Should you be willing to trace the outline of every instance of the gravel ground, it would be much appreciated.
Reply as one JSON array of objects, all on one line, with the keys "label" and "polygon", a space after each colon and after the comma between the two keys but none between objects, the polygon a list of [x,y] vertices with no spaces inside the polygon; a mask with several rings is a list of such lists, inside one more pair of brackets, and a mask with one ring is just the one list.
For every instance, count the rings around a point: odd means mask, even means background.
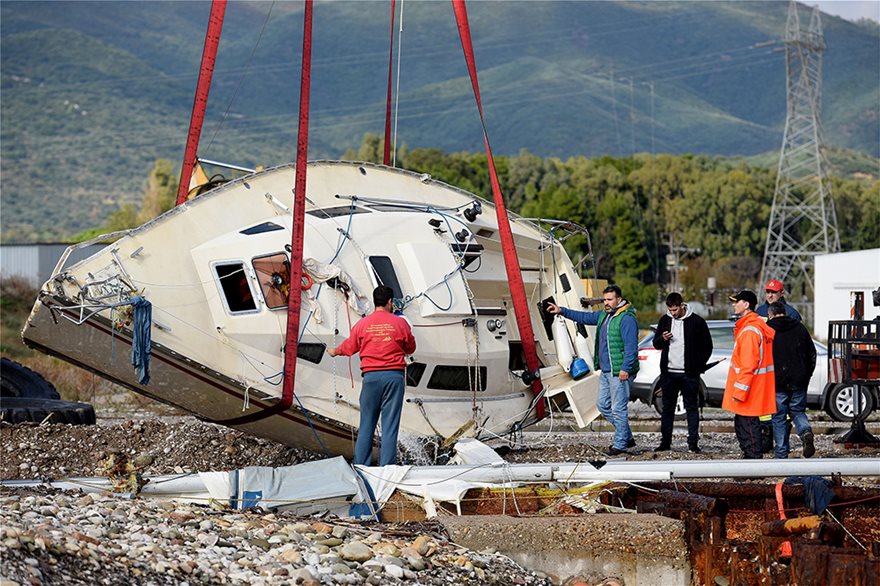
[{"label": "gravel ground", "polygon": [[217,512],[208,507],[144,499],[128,500],[113,496],[68,494],[42,490],[10,491],[0,489],[0,551],[3,557],[0,584],[55,584],[74,585],[181,584],[209,583],[261,585],[300,584],[308,586],[331,584],[549,584],[547,577],[523,569],[508,558],[490,551],[479,553],[451,544],[438,525],[420,524],[403,527],[329,520],[300,519],[287,515]]},{"label": "gravel ground", "polygon": [[[0,585],[24,584],[183,584],[206,583],[255,584],[456,584],[549,584],[547,577],[524,569],[502,555],[468,550],[449,542],[442,529],[434,525],[380,525],[331,520],[299,519],[294,516],[220,511],[204,506],[33,489],[0,489]],[[291,448],[185,416],[137,419],[103,419],[95,426],[0,424],[0,479],[34,479],[100,475],[100,460],[110,451],[124,454],[141,465],[145,475],[232,469],[248,466],[286,466],[322,457],[318,454]],[[499,440],[492,442],[510,463],[599,460],[612,439],[609,431],[570,432],[570,420],[558,417],[552,430],[545,427],[523,434],[518,445]],[[636,446],[626,458],[634,460],[739,458],[733,433],[705,432],[701,438],[702,454],[691,454],[686,448],[684,428],[676,428],[672,452],[654,453],[660,435],[655,431],[636,431]],[[817,457],[879,457],[880,449],[847,450],[832,442],[834,435],[818,435]],[[649,414],[636,414],[640,429],[653,429]],[[794,437],[792,457],[800,457],[800,442]],[[876,484],[878,479],[862,479],[861,484]]]}]

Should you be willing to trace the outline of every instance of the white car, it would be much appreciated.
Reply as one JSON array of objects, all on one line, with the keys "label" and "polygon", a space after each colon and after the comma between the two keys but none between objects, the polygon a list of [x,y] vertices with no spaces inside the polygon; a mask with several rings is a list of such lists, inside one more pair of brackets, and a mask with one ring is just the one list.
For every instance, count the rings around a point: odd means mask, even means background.
[{"label": "white car", "polygon": [[[710,368],[701,376],[701,405],[716,407],[721,405],[734,343],[734,322],[730,320],[707,320],[713,343],[713,352],[709,362]],[[826,346],[814,340],[817,354],[816,366],[807,391],[807,407],[811,409],[825,409],[836,421],[851,421],[853,416],[853,387],[847,384],[827,384],[828,364]],[[631,387],[630,401],[640,400],[647,404],[653,404],[659,414],[662,405],[657,388],[660,375],[660,359],[661,351],[653,348],[653,331],[640,341],[638,348],[639,371]],[[876,388],[863,387],[862,400],[862,411],[870,413],[879,402]],[[681,396],[676,407],[676,418],[683,418],[685,412]]]}]

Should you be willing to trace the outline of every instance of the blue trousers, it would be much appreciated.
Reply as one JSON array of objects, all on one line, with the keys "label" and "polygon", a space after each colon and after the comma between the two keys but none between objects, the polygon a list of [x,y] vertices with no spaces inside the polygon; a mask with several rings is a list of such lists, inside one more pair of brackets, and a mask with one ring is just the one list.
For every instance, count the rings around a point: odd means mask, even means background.
[{"label": "blue trousers", "polygon": [[806,433],[812,431],[806,413],[806,399],[807,393],[806,389],[800,389],[793,391],[777,390],[776,395],[777,412],[772,417],[772,421],[774,440],[774,454],[776,458],[784,459],[788,457],[790,450],[789,434],[790,428],[786,418],[790,417],[798,435],[802,437]]},{"label": "blue trousers", "polygon": [[386,370],[364,372],[362,389],[360,395],[360,422],[354,456],[354,464],[370,466],[373,440],[380,414],[382,418],[382,432],[379,461],[380,466],[396,464],[398,434],[405,387],[404,370]]},{"label": "blue trousers", "polygon": [[630,429],[628,420],[629,381],[620,381],[618,377],[613,375],[609,372],[601,372],[599,380],[599,391],[597,401],[597,407],[600,412],[615,428],[613,443],[613,447],[625,450],[630,440],[634,439]]}]

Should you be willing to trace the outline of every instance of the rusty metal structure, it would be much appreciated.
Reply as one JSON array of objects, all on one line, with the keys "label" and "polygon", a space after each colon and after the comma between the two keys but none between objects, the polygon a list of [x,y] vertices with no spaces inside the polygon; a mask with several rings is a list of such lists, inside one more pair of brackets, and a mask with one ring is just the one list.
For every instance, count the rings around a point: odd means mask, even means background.
[{"label": "rusty metal structure", "polygon": [[[734,482],[681,482],[646,485],[659,491],[654,492],[634,487],[627,489],[623,503],[643,513],[651,513],[683,520],[689,545],[694,584],[727,584],[731,586],[760,584],[773,585],[874,585],[880,581],[880,493],[877,489],[849,487],[838,484],[833,488],[835,497],[826,514],[814,515],[804,505],[804,486],[783,484],[780,491],[781,502],[775,498],[776,487],[771,484]],[[779,519],[779,506],[790,513],[788,520]]]}]

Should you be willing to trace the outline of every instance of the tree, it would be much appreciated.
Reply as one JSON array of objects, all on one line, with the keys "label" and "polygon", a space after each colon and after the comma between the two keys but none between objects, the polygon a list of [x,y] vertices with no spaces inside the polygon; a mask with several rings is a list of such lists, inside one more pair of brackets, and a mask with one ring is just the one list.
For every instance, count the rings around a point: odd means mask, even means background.
[{"label": "tree", "polygon": [[140,211],[137,215],[135,226],[156,217],[175,206],[177,191],[177,178],[174,173],[173,165],[170,160],[161,159],[156,161],[148,177]]}]

